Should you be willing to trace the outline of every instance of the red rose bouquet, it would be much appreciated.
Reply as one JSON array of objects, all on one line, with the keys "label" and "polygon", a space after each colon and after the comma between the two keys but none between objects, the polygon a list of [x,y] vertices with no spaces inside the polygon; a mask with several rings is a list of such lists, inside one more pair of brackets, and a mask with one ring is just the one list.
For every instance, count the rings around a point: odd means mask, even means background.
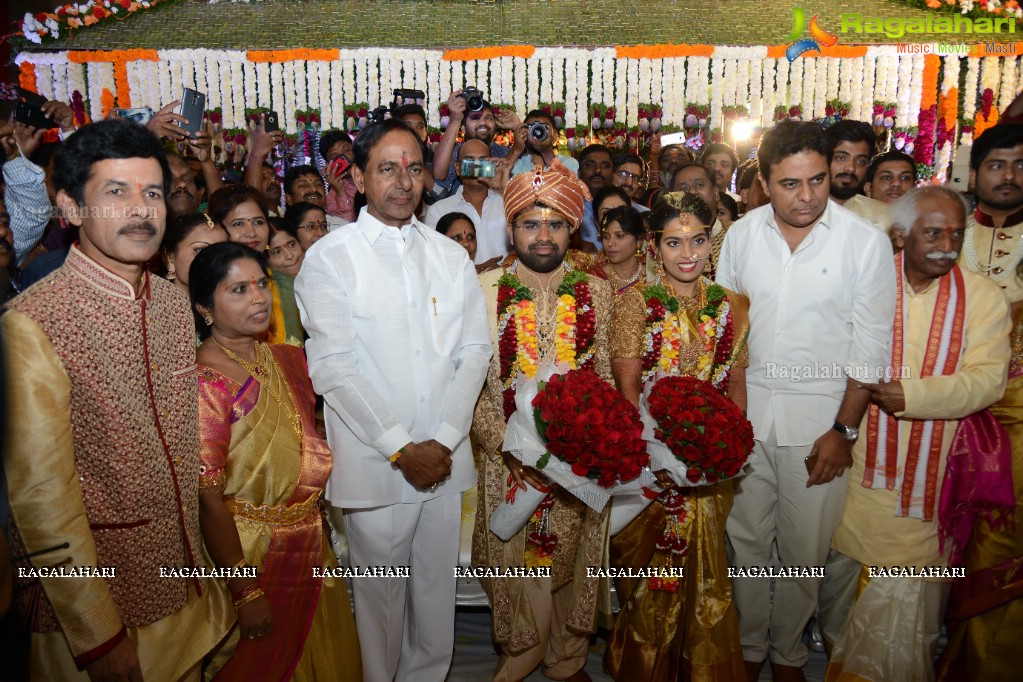
[{"label": "red rose bouquet", "polygon": [[[524,465],[539,469],[549,480],[597,511],[603,510],[611,497],[637,492],[655,480],[648,467],[647,442],[643,437],[644,428],[638,410],[611,386],[586,367],[552,375],[545,382],[539,372],[536,381],[522,381],[515,392],[513,411],[508,421],[502,450],[512,453]],[[509,540],[531,518],[547,494],[548,490],[537,490],[528,484],[523,491],[510,484],[505,500],[491,515],[489,529],[503,540]]]},{"label": "red rose bouquet", "polygon": [[541,383],[532,404],[538,433],[547,443],[548,452],[537,462],[537,468],[542,470],[548,465],[551,455],[570,466],[573,474],[592,480],[605,489],[636,479],[650,460],[642,436],[643,426],[637,409],[616,390],[590,370],[582,369],[552,376],[546,383]]},{"label": "red rose bouquet", "polygon": [[735,403],[707,382],[689,377],[672,376],[661,379],[653,387],[647,399],[647,407],[650,416],[656,425],[653,431],[655,438],[666,446],[685,472],[676,467],[674,473],[684,475],[686,480],[678,483],[691,485],[712,484],[738,475],[753,450],[753,427]]}]

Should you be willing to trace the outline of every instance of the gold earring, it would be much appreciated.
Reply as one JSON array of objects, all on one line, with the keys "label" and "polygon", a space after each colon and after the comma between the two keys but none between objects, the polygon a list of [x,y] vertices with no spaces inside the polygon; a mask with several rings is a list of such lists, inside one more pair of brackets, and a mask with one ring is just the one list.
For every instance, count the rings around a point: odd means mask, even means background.
[{"label": "gold earring", "polygon": [[174,271],[168,271],[166,278],[170,281],[174,281],[176,279],[176,275]]},{"label": "gold earring", "polygon": [[212,326],[214,321],[212,316],[210,315],[206,315],[204,319],[204,321],[207,325],[208,326]]}]

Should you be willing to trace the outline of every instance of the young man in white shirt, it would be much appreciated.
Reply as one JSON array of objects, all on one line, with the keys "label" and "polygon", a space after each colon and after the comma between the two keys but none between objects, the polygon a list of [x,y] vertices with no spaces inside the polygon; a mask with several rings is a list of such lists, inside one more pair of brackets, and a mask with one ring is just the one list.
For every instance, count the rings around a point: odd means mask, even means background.
[{"label": "young man in white shirt", "polygon": [[[831,537],[842,513],[846,483],[836,479],[851,463],[851,448],[870,396],[857,383],[875,383],[888,362],[896,289],[891,244],[883,232],[829,200],[830,144],[817,124],[782,122],[765,134],[759,152],[760,178],[771,202],[750,212],[726,232],[717,271],[717,282],[751,299],[748,371],[749,416],[754,426],[756,445],[746,476],[738,480],[727,532],[734,550],[733,567],[770,566],[774,541],[783,567],[821,567],[826,563]],[[808,654],[800,639],[817,606],[821,577],[776,577],[772,601],[770,578],[740,578],[732,581],[749,680],[756,680],[765,657],[770,657],[775,680],[800,680]]]},{"label": "young man in white shirt", "polygon": [[366,682],[442,682],[449,671],[453,653],[455,584],[452,568],[457,565],[462,492],[476,484],[468,430],[492,352],[482,290],[465,249],[414,218],[422,192],[423,162],[420,140],[403,122],[391,119],[365,129],[355,141],[353,179],[368,203],[352,227],[326,235],[310,249],[296,283],[296,295],[309,341],[305,344],[315,391],[324,396],[327,434],[335,462],[327,494],[334,520],[343,507],[352,565],[363,568],[396,566],[408,577],[360,578],[353,581],[357,625]]}]

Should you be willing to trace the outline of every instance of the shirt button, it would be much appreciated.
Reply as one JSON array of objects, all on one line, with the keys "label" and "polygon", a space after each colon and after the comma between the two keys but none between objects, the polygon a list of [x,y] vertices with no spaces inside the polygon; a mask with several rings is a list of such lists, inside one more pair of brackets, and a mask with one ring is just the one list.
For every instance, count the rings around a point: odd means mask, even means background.
[{"label": "shirt button", "polygon": [[152,371],[156,372],[159,371],[160,367],[158,363],[154,362],[152,364],[151,362],[151,367]]},{"label": "shirt button", "polygon": [[166,419],[169,417],[169,413],[166,409],[160,412],[161,418]]},{"label": "shirt button", "polygon": [[426,402],[426,398],[425,397],[421,397],[419,401],[421,404]]},{"label": "shirt button", "polygon": [[411,307],[414,308],[418,307],[417,306],[417,301],[412,301],[411,303]]},{"label": "shirt button", "polygon": [[422,352],[419,350],[416,351],[416,356],[421,356]]}]

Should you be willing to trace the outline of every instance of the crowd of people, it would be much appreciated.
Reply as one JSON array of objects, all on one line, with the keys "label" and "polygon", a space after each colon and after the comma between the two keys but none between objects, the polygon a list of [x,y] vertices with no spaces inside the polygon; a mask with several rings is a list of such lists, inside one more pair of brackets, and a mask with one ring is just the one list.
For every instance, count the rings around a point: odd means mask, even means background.
[{"label": "crowd of people", "polygon": [[[292,165],[280,179],[268,160],[282,137],[258,124],[241,183],[226,182],[212,160],[209,130],[187,137],[170,105],[144,126],[117,117],[76,128],[66,103],[46,102],[63,141],[43,145],[42,131],[17,122],[0,125],[4,153],[0,246],[5,397],[3,465],[7,546],[0,544],[0,610],[12,606],[29,632],[24,669],[36,680],[343,680],[441,682],[451,670],[463,493],[478,491],[471,557],[492,609],[497,680],[583,680],[592,635],[606,629],[604,668],[615,680],[757,680],[766,661],[775,681],[804,680],[808,629],[818,628],[829,658],[827,680],[1008,680],[1017,676],[1013,654],[1023,630],[1023,117],[1011,109],[969,149],[971,195],[918,180],[912,156],[883,150],[869,122],[781,122],[766,131],[749,161],[725,144],[652,146],[649,160],[592,143],[573,157],[557,153],[557,126],[548,113],[473,108],[458,90],[447,100],[450,120],[436,149],[427,146],[425,111],[408,104],[356,134],[325,130],[318,150],[324,166]],[[690,487],[658,469],[644,509],[611,534],[616,499],[601,510],[583,502],[504,445],[517,397],[549,375],[589,368],[638,408],[662,377],[698,378],[749,417],[756,445],[740,477]],[[535,514],[505,540],[489,523],[501,505],[531,488],[542,495]],[[668,565],[685,570],[667,582],[642,573]],[[345,535],[348,551],[339,564],[331,533]],[[513,131],[511,148],[493,142],[499,128]]]}]

